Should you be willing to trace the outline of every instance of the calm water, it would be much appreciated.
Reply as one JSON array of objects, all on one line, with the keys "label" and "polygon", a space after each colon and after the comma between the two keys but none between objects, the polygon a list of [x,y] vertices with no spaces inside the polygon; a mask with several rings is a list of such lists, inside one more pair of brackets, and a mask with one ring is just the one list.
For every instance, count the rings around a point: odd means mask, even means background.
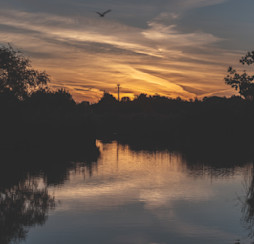
[{"label": "calm water", "polygon": [[[100,149],[100,156],[88,163],[80,162],[69,165],[53,166],[60,169],[54,169],[57,179],[51,174],[52,166],[42,172],[34,174],[30,172],[25,176],[22,182],[6,186],[6,190],[2,190],[2,204],[7,209],[0,218],[4,219],[6,214],[8,218],[5,223],[6,231],[0,231],[0,235],[7,235],[1,239],[7,243],[16,239],[18,243],[35,244],[65,244],[130,243],[146,244],[179,243],[196,243],[225,243],[234,244],[238,239],[242,243],[252,243],[248,236],[252,234],[253,212],[254,207],[247,204],[248,190],[251,195],[253,185],[252,178],[252,163],[245,163],[240,166],[214,167],[201,163],[191,163],[179,153],[170,152],[166,150],[158,151],[135,151],[116,142],[104,144],[98,141],[97,145]],[[14,205],[13,209],[9,211],[9,205]],[[6,197],[11,191],[10,200]]]}]

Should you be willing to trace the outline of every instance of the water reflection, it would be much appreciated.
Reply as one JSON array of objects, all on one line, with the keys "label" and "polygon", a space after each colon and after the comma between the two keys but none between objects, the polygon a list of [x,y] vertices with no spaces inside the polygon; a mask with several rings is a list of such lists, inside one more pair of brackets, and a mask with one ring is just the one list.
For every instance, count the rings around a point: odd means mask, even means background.
[{"label": "water reflection", "polygon": [[48,193],[47,187],[40,185],[39,181],[34,178],[29,178],[24,181],[19,182],[19,184],[15,185],[10,188],[1,189],[0,194],[0,243],[7,244],[13,241],[17,242],[25,239],[28,231],[28,227],[36,225],[43,225],[47,218],[47,214],[50,209],[54,208],[55,204],[55,199],[51,196]]},{"label": "water reflection", "polygon": [[[225,145],[210,143],[195,142],[191,143],[186,146],[180,145],[165,144],[159,143],[152,141],[143,141],[142,139],[136,140],[130,140],[125,138],[120,140],[120,144],[116,142],[119,146],[123,147],[125,146],[135,153],[139,153],[152,154],[156,155],[158,152],[162,152],[170,154],[174,154],[181,158],[180,161],[185,164],[188,169],[190,174],[197,176],[208,175],[214,177],[234,176],[238,172],[239,168],[243,168],[243,167],[254,159],[254,151],[248,148],[237,145],[233,142],[229,145]],[[102,140],[103,143],[111,143],[106,140]]]},{"label": "water reflection", "polygon": [[[96,146],[100,149],[88,149],[89,153],[77,153],[66,155],[65,151],[57,152],[53,154],[29,153],[8,154],[1,158],[0,170],[1,214],[1,226],[8,228],[0,232],[3,244],[27,238],[23,242],[27,244],[62,243],[147,243],[234,243],[238,239],[247,243],[251,240],[245,238],[246,232],[240,223],[241,209],[235,206],[239,191],[241,196],[246,195],[244,213],[246,223],[252,223],[254,208],[250,208],[254,192],[253,179],[248,186],[248,192],[242,192],[242,181],[252,170],[253,166],[247,159],[230,161],[230,155],[215,156],[206,158],[203,152],[186,150],[181,152],[171,148],[161,147],[154,147],[146,148],[116,141],[105,143],[98,141]],[[28,227],[45,224],[38,232],[36,228]],[[21,216],[16,219],[10,216]],[[5,207],[10,205],[10,211]],[[50,211],[50,218],[46,221]]]},{"label": "water reflection", "polygon": [[69,151],[65,152],[53,151],[2,151],[0,158],[0,244],[17,243],[25,240],[30,227],[38,225],[44,225],[48,217],[49,210],[54,210],[57,202],[53,193],[49,194],[49,187],[61,185],[69,178],[69,172],[76,169],[79,173],[82,166],[91,176],[93,167],[95,167],[99,152],[97,147],[91,146],[89,150],[75,151],[75,153]]},{"label": "water reflection", "polygon": [[248,172],[250,173],[246,175],[244,185],[245,193],[246,193],[243,198],[239,198],[239,199],[242,204],[242,210],[244,226],[248,229],[249,233],[249,235],[253,240],[254,236],[254,167],[252,167],[252,169]]},{"label": "water reflection", "polygon": [[[51,191],[55,190],[55,195],[63,204],[56,209],[54,222],[58,220],[58,228],[49,223],[47,228],[54,228],[57,232],[65,230],[65,238],[57,237],[55,243],[65,243],[71,242],[73,237],[79,236],[77,243],[190,243],[232,243],[239,237],[243,238],[244,232],[239,222],[241,215],[240,209],[235,208],[237,197],[236,192],[241,191],[243,177],[248,171],[252,164],[232,164],[229,168],[224,165],[214,166],[208,163],[189,162],[184,155],[167,149],[153,150],[132,150],[128,144],[121,144],[117,142],[105,143],[98,142],[101,153],[96,166],[92,171],[92,176],[89,172],[70,170],[69,180],[65,182],[64,186],[56,190],[52,186]],[[75,217],[75,228],[62,223],[72,223]],[[54,243],[47,238],[44,242]],[[33,243],[31,239],[29,243]]]}]

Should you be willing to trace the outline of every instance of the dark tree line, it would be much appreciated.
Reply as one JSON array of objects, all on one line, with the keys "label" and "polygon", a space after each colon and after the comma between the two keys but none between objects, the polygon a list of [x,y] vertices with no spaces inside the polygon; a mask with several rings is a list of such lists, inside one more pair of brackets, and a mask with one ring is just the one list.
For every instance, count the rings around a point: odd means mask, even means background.
[{"label": "dark tree line", "polygon": [[50,81],[49,76],[46,72],[41,72],[33,69],[29,59],[25,57],[21,52],[16,50],[10,46],[6,47],[1,46],[0,49],[0,113],[1,117],[0,124],[1,131],[0,148],[31,147],[68,147],[75,144],[80,144],[84,145],[94,143],[95,141],[93,124],[91,122],[86,113],[81,112],[81,106],[76,103],[69,92],[63,89],[54,90],[47,88]]},{"label": "dark tree line", "polygon": [[[226,83],[239,91],[239,96],[225,97],[206,97],[201,100],[196,99],[188,101],[179,98],[173,99],[157,95],[151,96],[140,94],[133,100],[123,98],[119,103],[110,93],[105,93],[98,103],[90,105],[86,103],[77,104],[73,99],[70,93],[64,89],[54,90],[49,89],[47,85],[50,80],[46,73],[37,71],[32,68],[29,60],[11,47],[0,47],[0,112],[1,116],[0,127],[3,128],[0,143],[1,147],[18,145],[33,146],[51,146],[68,147],[74,145],[86,144],[92,141],[94,143],[96,138],[107,136],[132,137],[138,140],[162,140],[167,144],[189,145],[197,142],[203,144],[208,142],[225,146],[238,145],[239,141],[244,141],[251,146],[254,133],[253,122],[254,124],[253,82],[254,76],[248,75],[245,71],[241,73],[230,67],[228,76],[224,79]],[[244,65],[251,65],[254,61],[254,51],[244,57],[239,61]]]},{"label": "dark tree line", "polygon": [[[254,75],[249,74],[245,71],[241,72],[229,67],[228,74],[225,78],[225,83],[231,86],[239,92],[239,96],[225,97],[205,97],[201,100],[196,99],[187,101],[179,98],[173,99],[157,95],[149,96],[145,94],[141,94],[131,101],[125,98],[118,102],[112,95],[105,93],[101,100],[96,104],[90,106],[97,124],[97,131],[100,136],[116,135],[121,138],[134,138],[142,144],[148,141],[162,141],[167,145],[177,145],[181,147],[189,147],[192,145],[204,145],[208,144],[213,146],[231,150],[238,149],[242,143],[244,147],[252,148],[254,135],[254,99]],[[254,51],[239,59],[242,65],[252,65],[254,62]]]},{"label": "dark tree line", "polygon": [[203,143],[204,142],[220,142],[227,141],[236,142],[242,139],[250,141],[254,135],[253,125],[254,119],[254,104],[238,96],[232,96],[231,98],[221,97],[207,97],[202,100],[187,101],[180,99],[174,99],[158,96],[149,96],[142,94],[132,101],[124,102],[111,101],[105,102],[105,98],[98,103],[90,106],[97,125],[97,131],[100,134],[115,134],[119,136],[135,137],[139,140],[146,139],[155,140],[163,140],[167,143],[180,144],[189,144],[193,142]]}]

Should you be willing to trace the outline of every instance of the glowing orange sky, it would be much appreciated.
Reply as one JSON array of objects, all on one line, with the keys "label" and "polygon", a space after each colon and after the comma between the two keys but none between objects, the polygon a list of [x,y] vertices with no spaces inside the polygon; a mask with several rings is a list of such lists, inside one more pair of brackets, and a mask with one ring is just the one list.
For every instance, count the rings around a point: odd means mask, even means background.
[{"label": "glowing orange sky", "polygon": [[[22,7],[16,3],[10,6],[6,2],[0,12],[0,20],[3,24],[0,28],[1,44],[11,43],[31,59],[33,67],[47,72],[51,77],[51,87],[58,88],[64,87],[71,92],[77,101],[86,100],[96,103],[105,91],[116,95],[118,82],[121,86],[121,97],[128,96],[132,98],[140,93],[155,94],[172,97],[179,96],[186,99],[213,95],[228,96],[234,93],[233,89],[223,84],[228,65],[236,64],[238,60],[246,51],[240,44],[238,48],[228,48],[233,42],[229,34],[228,40],[224,34],[228,28],[223,31],[216,21],[220,16],[213,19],[203,27],[202,22],[205,17],[194,15],[195,11],[207,11],[205,16],[209,16],[210,7],[213,7],[214,14],[218,15],[218,9],[226,8],[228,4],[236,4],[235,0],[219,0],[212,3],[206,0],[159,1],[164,4],[161,8],[151,1],[148,5],[145,14],[135,21],[138,9],[147,5],[142,1],[133,6],[122,3],[125,8],[130,11],[128,16],[122,12],[120,2],[111,8],[116,7],[105,18],[101,18],[94,12],[101,1],[83,1],[81,5],[77,5],[77,0],[68,3],[69,5],[62,5],[58,12],[50,9],[47,4],[42,2],[39,10],[31,2],[27,0]],[[192,13],[197,22],[188,20],[188,16]],[[78,11],[83,8],[83,14]],[[107,3],[103,2],[103,6]]]}]

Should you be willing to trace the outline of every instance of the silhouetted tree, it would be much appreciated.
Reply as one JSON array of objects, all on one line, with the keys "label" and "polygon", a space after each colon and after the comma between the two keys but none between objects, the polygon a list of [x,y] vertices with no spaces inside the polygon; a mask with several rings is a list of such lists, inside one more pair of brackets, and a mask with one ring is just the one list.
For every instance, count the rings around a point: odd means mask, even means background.
[{"label": "silhouetted tree", "polygon": [[[239,93],[247,99],[252,100],[253,100],[254,96],[254,85],[253,81],[254,79],[254,75],[248,75],[245,70],[241,73],[239,73],[234,69],[230,66],[228,69],[228,73],[229,73],[225,78],[225,83],[229,85],[234,88],[234,89],[239,91]],[[240,59],[240,63],[243,65],[250,65],[254,63],[254,51],[250,52],[248,52],[245,56]]]},{"label": "silhouetted tree", "polygon": [[136,101],[141,102],[146,102],[144,101],[148,100],[147,94],[143,93],[139,94],[135,99]]},{"label": "silhouetted tree", "polygon": [[111,94],[106,92],[104,92],[104,94],[100,101],[99,100],[99,104],[103,104],[108,105],[113,104],[117,102],[116,98]]},{"label": "silhouetted tree", "polygon": [[35,90],[44,86],[49,82],[49,76],[44,72],[40,72],[36,70],[32,69],[29,59],[24,57],[22,53],[16,50],[10,45],[7,47],[3,47],[5,46],[0,47],[0,93],[4,93],[9,92],[13,93],[17,98],[22,99]]},{"label": "silhouetted tree", "polygon": [[37,108],[40,107],[47,107],[52,110],[54,108],[65,110],[65,111],[72,107],[76,104],[72,97],[72,96],[69,92],[64,89],[60,89],[56,91],[53,91],[49,89],[39,89],[31,95],[27,101],[33,106]]},{"label": "silhouetted tree", "polygon": [[126,102],[130,102],[130,98],[128,97],[122,97],[121,100],[121,102],[126,103]]}]

